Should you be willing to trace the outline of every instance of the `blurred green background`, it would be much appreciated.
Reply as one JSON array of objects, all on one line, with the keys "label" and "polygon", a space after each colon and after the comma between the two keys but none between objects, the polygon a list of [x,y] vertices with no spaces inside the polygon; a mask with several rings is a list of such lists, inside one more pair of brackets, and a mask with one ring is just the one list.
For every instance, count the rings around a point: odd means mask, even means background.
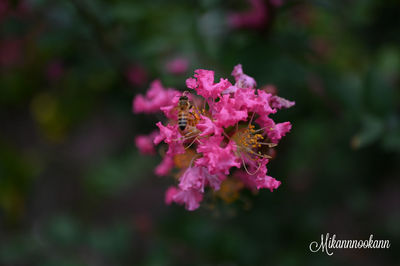
[{"label": "blurred green background", "polygon": [[[316,0],[312,1],[268,0],[200,0],[139,0],[30,0],[22,1],[0,0],[0,119],[0,265],[318,265],[399,265],[400,205],[400,2],[396,0]],[[291,121],[294,129],[281,141],[276,159],[269,163],[269,174],[282,182],[281,188],[272,193],[264,189],[256,195],[246,191],[236,203],[215,202],[212,208],[205,206],[194,212],[188,212],[181,206],[165,206],[164,192],[173,179],[154,177],[153,169],[162,158],[142,156],[134,145],[134,136],[153,132],[158,116],[132,115],[133,95],[145,93],[150,82],[158,77],[166,87],[185,89],[185,80],[198,68],[215,70],[218,77],[229,77],[233,66],[242,63],[245,72],[256,79],[259,86],[275,84],[280,96],[296,101],[296,106],[273,116],[277,122]],[[309,252],[309,244],[325,233],[336,234],[338,239],[368,239],[371,233],[375,239],[387,239],[392,242],[389,250],[334,250],[334,256]],[[182,57],[188,64],[187,70],[172,74],[167,62]],[[235,15],[241,24],[231,22]],[[255,20],[246,23],[246,16]]]}]

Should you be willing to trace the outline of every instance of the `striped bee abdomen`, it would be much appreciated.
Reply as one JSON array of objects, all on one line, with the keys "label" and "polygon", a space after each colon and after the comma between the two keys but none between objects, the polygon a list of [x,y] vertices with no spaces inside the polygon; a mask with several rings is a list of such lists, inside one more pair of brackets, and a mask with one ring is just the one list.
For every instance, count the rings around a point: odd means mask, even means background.
[{"label": "striped bee abdomen", "polygon": [[186,112],[180,112],[178,118],[178,123],[179,129],[183,131],[183,129],[184,131],[187,125],[187,117],[185,113]]}]

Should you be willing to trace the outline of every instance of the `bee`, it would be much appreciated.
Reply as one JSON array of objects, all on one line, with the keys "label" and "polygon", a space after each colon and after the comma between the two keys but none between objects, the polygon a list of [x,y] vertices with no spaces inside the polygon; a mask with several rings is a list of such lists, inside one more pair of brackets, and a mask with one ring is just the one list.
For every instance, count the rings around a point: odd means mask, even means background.
[{"label": "bee", "polygon": [[178,104],[178,125],[180,130],[183,131],[185,130],[188,124],[189,116],[193,115],[192,114],[190,111],[190,110],[192,107],[191,103],[189,102],[188,97],[184,94],[181,96],[180,96]]},{"label": "bee", "polygon": [[178,109],[178,127],[182,136],[178,140],[183,142],[187,140],[193,139],[191,143],[184,148],[186,149],[196,142],[200,138],[199,135],[200,131],[196,128],[196,124],[199,122],[201,113],[196,106],[191,104],[187,95],[187,90],[180,97],[176,108]]}]

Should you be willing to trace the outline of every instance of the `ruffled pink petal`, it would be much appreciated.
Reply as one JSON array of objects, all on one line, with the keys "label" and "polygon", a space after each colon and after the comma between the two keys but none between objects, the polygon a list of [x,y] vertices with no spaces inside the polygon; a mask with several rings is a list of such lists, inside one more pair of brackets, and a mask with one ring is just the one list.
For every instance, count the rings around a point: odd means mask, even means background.
[{"label": "ruffled pink petal", "polygon": [[171,171],[174,166],[174,164],[173,157],[167,155],[167,156],[164,157],[162,161],[155,169],[155,174],[159,176],[164,176],[168,175],[170,171]]},{"label": "ruffled pink petal", "polygon": [[224,175],[218,174],[214,174],[214,175],[209,173],[209,172],[205,167],[204,169],[206,182],[214,191],[218,191],[220,188],[222,181],[226,179],[226,176]]},{"label": "ruffled pink petal", "polygon": [[156,136],[154,140],[154,144],[158,144],[162,141],[166,142],[167,143],[174,142],[179,135],[180,135],[177,128],[177,125],[166,124],[168,125],[166,126],[162,125],[162,123],[160,122],[156,123],[156,124],[160,131],[158,135]]},{"label": "ruffled pink petal", "polygon": [[234,86],[231,86],[226,89],[221,93],[222,95],[226,94],[235,93],[238,89],[238,87],[237,87],[233,85]]},{"label": "ruffled pink petal", "polygon": [[167,126],[163,126],[161,122],[159,122],[155,125],[159,126],[160,132],[154,139],[154,144],[158,144],[162,141],[163,141],[168,144],[169,150],[165,153],[168,155],[173,156],[177,154],[181,154],[185,153],[185,150],[183,146],[183,142],[181,139],[181,135],[178,130],[178,125],[172,125],[168,124]]},{"label": "ruffled pink petal", "polygon": [[183,190],[187,190],[191,189],[196,190],[203,192],[204,192],[205,178],[202,169],[202,167],[189,167],[180,178],[179,188]]},{"label": "ruffled pink petal", "polygon": [[137,95],[134,99],[133,104],[133,113],[152,113],[159,112],[161,107],[169,106],[174,99],[178,97],[181,93],[173,89],[165,89],[159,80],[156,80],[151,83],[150,88],[145,96],[141,95]]},{"label": "ruffled pink petal", "polygon": [[235,84],[236,87],[241,88],[249,88],[251,89],[256,87],[256,81],[251,77],[243,73],[242,66],[243,65],[239,64],[235,66],[233,70],[232,75],[235,79],[236,83]]},{"label": "ruffled pink petal", "polygon": [[261,116],[265,116],[274,113],[276,113],[276,110],[271,107],[270,104],[270,99],[272,96],[273,95],[262,90],[257,90],[258,97],[259,103],[256,110],[254,110],[255,112]]},{"label": "ruffled pink petal", "polygon": [[173,156],[179,154],[183,154],[185,153],[185,149],[182,143],[183,142],[178,141],[174,141],[176,142],[168,143],[168,147],[169,147],[166,153],[168,155]]},{"label": "ruffled pink petal", "polygon": [[148,135],[140,135],[135,138],[135,143],[141,153],[144,154],[154,155],[155,154],[154,139],[156,137],[157,133],[155,130],[154,132]]},{"label": "ruffled pink petal", "polygon": [[256,181],[257,187],[257,189],[265,188],[270,189],[271,192],[273,192],[273,189],[277,189],[280,186],[281,182],[272,177],[265,175],[267,176],[261,177],[257,177]]},{"label": "ruffled pink petal", "polygon": [[197,80],[194,78],[190,78],[186,79],[186,86],[191,89],[196,89],[197,87]]},{"label": "ruffled pink petal", "polygon": [[235,105],[237,109],[245,110],[249,112],[254,112],[263,108],[264,103],[261,98],[260,98],[255,94],[255,90],[250,88],[244,89],[238,88],[235,92],[234,96],[235,100]]},{"label": "ruffled pink petal", "polygon": [[179,96],[181,96],[181,92],[177,92],[170,100],[169,104],[164,106],[160,107],[160,109],[168,119],[175,120],[179,119],[178,118],[178,112],[177,108],[179,100]]},{"label": "ruffled pink petal", "polygon": [[207,70],[201,69],[196,69],[194,75],[195,79],[191,78],[187,79],[186,82],[187,87],[191,89],[195,89],[198,95],[202,96],[206,99],[211,98],[216,99],[221,93],[221,92],[225,90],[232,85],[227,79],[220,79],[220,82],[214,84],[214,71]]},{"label": "ruffled pink petal", "polygon": [[274,130],[275,124],[275,123],[270,117],[266,116],[259,116],[255,121],[257,124],[267,132],[271,130]]},{"label": "ruffled pink petal", "polygon": [[165,140],[169,142],[172,141],[175,135],[175,126],[173,126],[169,124],[166,126],[162,125],[161,121],[160,123],[159,121],[156,125],[159,127],[160,131],[159,135],[156,136],[154,140],[154,144],[158,145],[161,141]]},{"label": "ruffled pink petal", "polygon": [[211,185],[212,189],[216,191],[220,189],[221,182],[226,176],[214,174],[210,174],[206,167],[198,166],[189,167],[185,172],[180,179],[179,188],[183,190],[197,190],[203,193],[205,185]]},{"label": "ruffled pink petal", "polygon": [[236,175],[248,188],[252,189],[256,188],[259,189],[263,188],[267,188],[271,190],[278,188],[281,182],[267,175],[267,170],[268,172],[267,165],[269,160],[265,158],[261,158],[255,162],[245,162],[249,164],[249,169],[250,173],[255,173],[250,176],[247,172],[241,171],[237,171]]},{"label": "ruffled pink petal", "polygon": [[227,93],[220,98],[220,101],[216,102],[213,106],[214,110],[212,115],[215,121],[215,124],[220,127],[227,127],[235,125],[237,122],[246,120],[248,116],[248,112],[245,110],[241,110],[236,107],[236,99],[231,97]]},{"label": "ruffled pink petal", "polygon": [[280,139],[284,136],[290,131],[292,126],[290,122],[286,122],[275,124],[275,122],[270,118],[266,116],[260,116],[256,121],[264,130],[272,143],[278,143]]},{"label": "ruffled pink petal", "polygon": [[200,122],[197,123],[196,128],[200,130],[201,131],[200,136],[205,136],[214,134],[215,135],[221,135],[223,130],[222,128],[218,126],[209,118],[205,116],[201,115],[201,119]]},{"label": "ruffled pink petal", "polygon": [[[270,160],[266,158],[262,158],[256,161],[257,165],[258,170],[255,174],[255,177],[260,178],[258,177],[263,177],[267,174],[268,168],[267,170],[267,165],[269,161]],[[255,164],[251,169],[251,171],[255,170],[256,168]],[[258,165],[259,165],[261,166],[258,167]]]},{"label": "ruffled pink petal", "polygon": [[147,112],[144,110],[147,110],[147,103],[145,99],[142,95],[137,95],[133,100],[133,106],[132,104],[133,109],[132,109],[134,113],[142,113]]},{"label": "ruffled pink petal", "polygon": [[203,198],[203,194],[201,192],[194,190],[179,190],[173,197],[173,201],[179,204],[185,204],[185,208],[190,211],[196,210],[200,205],[200,201],[201,202]]},{"label": "ruffled pink petal", "polygon": [[203,166],[209,169],[210,174],[223,174],[228,175],[230,167],[235,167],[240,168],[240,162],[238,157],[234,154],[234,150],[236,150],[236,145],[232,142],[228,143],[228,145],[224,148],[220,147],[220,144],[223,138],[222,136],[213,136],[206,139],[202,140],[201,144],[199,144],[197,148],[197,152],[203,154],[203,157],[196,160],[195,165],[199,166]]},{"label": "ruffled pink petal", "polygon": [[168,206],[169,205],[173,202],[173,197],[181,190],[177,189],[179,188],[173,187],[172,186],[168,188],[165,194],[165,202]]},{"label": "ruffled pink petal", "polygon": [[295,105],[295,103],[294,101],[290,101],[286,99],[282,98],[278,96],[272,96],[270,99],[270,104],[272,108],[280,109],[285,108],[289,108]]},{"label": "ruffled pink petal", "polygon": [[290,122],[282,122],[284,123],[280,123],[276,124],[273,130],[269,130],[267,133],[269,138],[270,138],[273,143],[278,143],[280,139],[284,136],[290,131],[292,126]]}]

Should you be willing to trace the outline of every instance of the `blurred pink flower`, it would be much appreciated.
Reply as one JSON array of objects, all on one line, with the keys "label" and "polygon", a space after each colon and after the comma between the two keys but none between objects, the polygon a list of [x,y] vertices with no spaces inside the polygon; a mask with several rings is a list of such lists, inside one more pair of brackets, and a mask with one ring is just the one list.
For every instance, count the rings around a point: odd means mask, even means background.
[{"label": "blurred pink flower", "polygon": [[9,5],[8,0],[0,0],[0,22],[4,19],[9,10]]},{"label": "blurred pink flower", "polygon": [[171,171],[174,166],[174,164],[173,157],[168,155],[164,157],[162,161],[155,169],[155,174],[159,176],[164,176],[168,175],[170,171]]},{"label": "blurred pink flower", "polygon": [[259,29],[264,27],[267,25],[270,18],[270,9],[279,7],[284,4],[284,0],[247,0],[250,6],[250,7],[247,11],[235,12],[231,13],[228,17],[228,25],[232,28],[237,29],[242,28]]},{"label": "blurred pink flower", "polygon": [[135,143],[139,150],[142,154],[154,155],[155,153],[155,149],[154,140],[158,133],[155,131],[148,135],[140,135],[136,137],[135,138]]},{"label": "blurred pink flower", "polygon": [[29,1],[23,0],[19,0],[17,5],[14,11],[13,12],[14,15],[20,18],[24,18],[25,16],[29,15],[30,10],[31,12],[31,7]]},{"label": "blurred pink flower", "polygon": [[178,57],[171,60],[166,63],[166,69],[168,73],[176,75],[183,74],[187,71],[189,64],[189,63],[188,59],[182,57]]},{"label": "blurred pink flower", "polygon": [[179,191],[179,189],[175,187],[169,187],[166,192],[165,195],[165,202],[168,206],[169,205],[173,202],[173,198]]},{"label": "blurred pink flower", "polygon": [[149,215],[148,213],[139,213],[141,214],[136,214],[134,218],[134,222],[135,228],[137,231],[145,236],[147,236],[155,231],[154,230],[153,220]]},{"label": "blurred pink flower", "polygon": [[15,1],[16,3],[9,4],[13,1],[11,0],[0,0],[0,22],[5,19],[9,16],[13,16],[20,19],[24,18],[29,12],[30,10],[30,5],[28,1],[23,0]]},{"label": "blurred pink flower", "polygon": [[284,4],[284,0],[269,0],[269,1],[271,4],[272,5],[276,7],[279,7],[283,5]]},{"label": "blurred pink flower", "polygon": [[148,74],[145,68],[139,65],[132,65],[128,67],[125,72],[125,75],[128,81],[134,86],[141,86],[145,84],[147,82],[148,78]]},{"label": "blurred pink flower", "polygon": [[54,60],[49,63],[48,64],[45,71],[46,76],[49,81],[56,81],[60,79],[63,75],[65,71],[64,68],[64,66],[62,62],[58,60]]},{"label": "blurred pink flower", "polygon": [[250,7],[249,11],[240,12],[236,12],[229,15],[228,20],[229,25],[233,28],[261,28],[265,26],[268,20],[269,16],[268,12],[268,8],[264,0],[248,0]]},{"label": "blurred pink flower", "polygon": [[18,39],[5,39],[7,40],[3,40],[0,44],[0,66],[5,68],[14,66],[20,63],[22,56],[22,41]]}]

